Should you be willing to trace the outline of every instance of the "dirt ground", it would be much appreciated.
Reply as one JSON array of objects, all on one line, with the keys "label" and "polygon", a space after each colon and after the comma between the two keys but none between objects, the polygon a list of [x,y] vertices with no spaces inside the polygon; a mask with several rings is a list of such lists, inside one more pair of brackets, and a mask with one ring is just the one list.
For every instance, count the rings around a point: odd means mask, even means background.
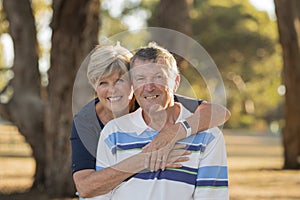
[{"label": "dirt ground", "polygon": [[[224,130],[224,132],[227,148],[229,170],[230,200],[293,200],[300,199],[300,170],[281,170],[283,163],[281,142],[280,137],[269,133],[256,133],[248,131],[228,130]],[[33,180],[32,178],[35,166],[35,162],[31,156],[31,151],[28,145],[24,142],[24,138],[18,134],[14,128],[0,126],[0,200],[70,200],[75,198],[53,199],[49,198],[43,193],[35,191],[28,192]]]}]

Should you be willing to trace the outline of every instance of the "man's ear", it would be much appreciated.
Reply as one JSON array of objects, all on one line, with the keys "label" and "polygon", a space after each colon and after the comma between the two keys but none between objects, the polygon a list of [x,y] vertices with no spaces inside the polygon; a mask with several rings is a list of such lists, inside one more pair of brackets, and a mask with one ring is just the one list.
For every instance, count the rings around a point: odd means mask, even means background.
[{"label": "man's ear", "polygon": [[180,82],[180,75],[178,75],[180,74],[176,75],[174,89],[174,94],[176,92],[179,86]]}]

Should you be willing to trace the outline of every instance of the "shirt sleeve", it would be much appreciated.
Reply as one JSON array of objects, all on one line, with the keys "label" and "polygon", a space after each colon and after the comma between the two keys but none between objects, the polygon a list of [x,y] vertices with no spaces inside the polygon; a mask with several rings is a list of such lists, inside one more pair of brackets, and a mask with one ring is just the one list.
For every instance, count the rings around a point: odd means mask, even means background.
[{"label": "shirt sleeve", "polygon": [[193,198],[195,200],[206,200],[210,199],[219,200],[225,200],[229,199],[228,184],[228,174],[226,152],[226,148],[224,138],[222,133],[219,128],[213,128],[209,130],[214,138],[205,148],[203,154],[200,159],[200,163],[198,169],[197,177],[196,186]]},{"label": "shirt sleeve", "polygon": [[[114,161],[114,155],[111,150],[109,143],[113,142],[115,145],[114,134],[110,135],[112,127],[110,126],[110,122],[102,129],[100,137],[98,141],[97,139],[98,145],[97,144],[96,164],[96,168],[95,166],[96,171],[99,171],[112,165]],[[107,193],[102,195],[89,198],[79,199],[86,200],[111,200],[112,198],[113,191],[111,191]],[[106,142],[109,141],[111,142]]]},{"label": "shirt sleeve", "polygon": [[179,102],[180,103],[191,112],[194,113],[198,107],[203,101],[204,100],[194,99],[196,98],[191,98],[184,96],[180,96],[182,95],[175,94],[174,97],[175,102]]},{"label": "shirt sleeve", "polygon": [[74,120],[72,126],[70,141],[71,142],[72,154],[72,173],[85,169],[95,169],[95,164],[96,160],[94,156],[89,152],[83,143],[78,134],[76,126]]},{"label": "shirt sleeve", "polygon": [[98,118],[95,110],[95,106],[96,100],[92,100],[80,110],[80,112],[75,115],[73,121],[70,140],[72,149],[72,173],[85,169],[95,169],[96,155],[97,146],[100,133],[102,129],[101,125],[102,125]]}]

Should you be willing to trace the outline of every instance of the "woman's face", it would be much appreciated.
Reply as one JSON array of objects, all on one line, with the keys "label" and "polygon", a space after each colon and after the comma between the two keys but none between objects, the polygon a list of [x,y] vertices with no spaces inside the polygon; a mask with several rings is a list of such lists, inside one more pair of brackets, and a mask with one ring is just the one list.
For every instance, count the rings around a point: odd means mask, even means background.
[{"label": "woman's face", "polygon": [[133,96],[133,92],[129,78],[125,75],[126,74],[122,75],[117,71],[112,74],[99,80],[96,90],[98,98],[99,98],[101,104],[110,110],[114,113],[117,113],[124,112],[128,113],[128,109],[129,103]]}]

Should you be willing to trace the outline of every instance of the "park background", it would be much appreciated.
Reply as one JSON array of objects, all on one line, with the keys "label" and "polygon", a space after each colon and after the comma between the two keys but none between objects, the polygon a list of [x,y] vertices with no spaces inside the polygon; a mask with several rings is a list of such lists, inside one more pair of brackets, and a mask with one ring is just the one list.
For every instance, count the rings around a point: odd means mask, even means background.
[{"label": "park background", "polygon": [[[0,134],[0,199],[32,199],[73,198],[74,188],[71,181],[69,138],[72,115],[72,89],[75,77],[80,64],[91,49],[100,41],[117,33],[149,26],[164,27],[184,33],[199,42],[206,50],[217,65],[225,84],[227,99],[226,107],[231,111],[232,117],[223,127],[225,138],[227,143],[231,199],[300,199],[299,189],[300,184],[299,159],[300,152],[299,105],[293,103],[300,95],[299,88],[290,89],[294,86],[300,85],[299,80],[300,63],[299,58],[300,41],[299,18],[300,7],[297,1],[277,1],[277,15],[269,8],[267,12],[247,1],[231,0],[191,0],[179,1],[161,0],[147,1],[133,0],[113,1],[105,0],[101,1],[53,0],[2,0],[0,6]],[[192,91],[187,90],[184,94],[210,101],[210,95],[201,77],[194,77],[192,67],[179,57],[180,72],[186,77],[191,77]],[[291,32],[290,42],[278,33]],[[277,20],[286,20],[281,23],[291,27],[285,29]],[[134,44],[139,38],[127,38]],[[293,54],[294,45],[299,48]],[[293,123],[290,129],[288,122]],[[288,52],[285,47],[290,47]]]}]

